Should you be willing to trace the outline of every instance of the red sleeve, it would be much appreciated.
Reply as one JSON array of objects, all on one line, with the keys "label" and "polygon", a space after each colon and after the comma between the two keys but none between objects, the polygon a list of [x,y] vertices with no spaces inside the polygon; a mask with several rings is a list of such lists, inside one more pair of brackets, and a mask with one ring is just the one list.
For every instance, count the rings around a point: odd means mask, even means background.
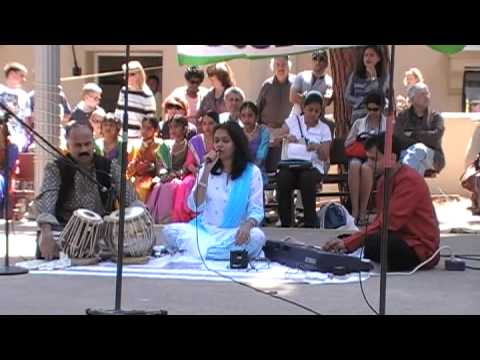
[{"label": "red sleeve", "polygon": [[379,215],[377,215],[372,223],[373,224],[368,225],[366,230],[360,231],[356,233],[345,239],[344,238],[344,243],[348,251],[352,252],[359,248],[362,244],[364,237],[379,232],[381,224]]}]

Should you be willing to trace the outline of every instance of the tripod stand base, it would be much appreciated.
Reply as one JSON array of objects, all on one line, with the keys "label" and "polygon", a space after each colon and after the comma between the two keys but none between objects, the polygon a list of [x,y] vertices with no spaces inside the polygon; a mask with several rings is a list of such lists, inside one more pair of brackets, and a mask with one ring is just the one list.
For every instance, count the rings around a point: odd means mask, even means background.
[{"label": "tripod stand base", "polygon": [[168,315],[168,312],[164,310],[154,311],[127,310],[122,310],[118,311],[114,310],[92,309],[87,309],[86,312],[87,315],[97,316],[106,315],[114,316],[118,315],[137,316],[146,316],[144,315],[153,316],[163,316]]},{"label": "tripod stand base", "polygon": [[0,266],[0,276],[9,276],[26,274],[30,271],[29,270],[25,268],[12,266],[4,267],[6,266]]}]

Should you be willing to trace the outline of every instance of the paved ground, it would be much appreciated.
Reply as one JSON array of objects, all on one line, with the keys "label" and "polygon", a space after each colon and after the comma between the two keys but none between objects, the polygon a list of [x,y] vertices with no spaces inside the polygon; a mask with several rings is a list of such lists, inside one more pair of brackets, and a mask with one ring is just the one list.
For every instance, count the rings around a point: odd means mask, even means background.
[{"label": "paved ground", "polygon": [[[172,315],[196,314],[203,315],[243,314],[292,315],[307,314],[304,310],[232,283],[214,283],[210,282],[137,279],[124,279],[123,308],[128,309],[154,310],[165,309]],[[0,277],[0,314],[84,314],[86,308],[110,308],[114,307],[115,278],[74,276],[47,276],[30,274],[13,277]],[[469,270],[465,272],[445,272],[442,262],[435,270],[421,272],[409,277],[389,277],[388,284],[387,314],[480,314],[480,272]],[[267,289],[276,291],[280,295],[309,306],[323,314],[371,314],[362,297],[359,284],[314,286],[306,285],[288,285]],[[35,228],[30,224],[16,224],[12,237],[11,254],[18,258],[33,256]],[[480,239],[472,235],[443,235],[441,245],[450,245],[455,253],[480,254]],[[327,240],[314,230],[294,230],[266,229],[269,239],[280,239],[290,235],[301,241],[320,244]],[[370,278],[364,285],[365,291],[373,306],[378,308],[379,278]],[[0,242],[0,257],[4,252],[4,238]]]}]

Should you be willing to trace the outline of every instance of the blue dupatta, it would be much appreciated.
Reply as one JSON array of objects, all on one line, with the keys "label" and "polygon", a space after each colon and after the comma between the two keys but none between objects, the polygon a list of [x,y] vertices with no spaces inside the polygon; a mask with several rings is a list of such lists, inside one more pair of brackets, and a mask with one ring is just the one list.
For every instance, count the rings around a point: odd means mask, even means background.
[{"label": "blue dupatta", "polygon": [[237,179],[233,183],[230,195],[227,202],[221,227],[224,228],[237,228],[246,215],[248,208],[249,195],[250,191],[253,172],[253,168],[252,164],[248,164],[242,175]]}]

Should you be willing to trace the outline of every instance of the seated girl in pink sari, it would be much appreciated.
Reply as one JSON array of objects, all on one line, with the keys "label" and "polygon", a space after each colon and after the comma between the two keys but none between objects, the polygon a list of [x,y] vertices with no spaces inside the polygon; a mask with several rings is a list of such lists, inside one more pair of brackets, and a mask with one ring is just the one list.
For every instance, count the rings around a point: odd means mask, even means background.
[{"label": "seated girl in pink sari", "polygon": [[203,117],[202,126],[203,133],[195,136],[190,141],[188,145],[189,149],[189,154],[187,157],[187,164],[190,168],[190,173],[183,178],[182,182],[177,188],[174,199],[174,205],[172,213],[172,222],[187,222],[193,219],[196,215],[188,208],[187,200],[193,188],[200,164],[203,164],[205,155],[213,150],[213,136],[215,128],[219,123],[219,115],[215,112],[210,112]]},{"label": "seated girl in pink sari", "polygon": [[177,191],[184,192],[184,188],[192,187],[195,180],[194,174],[196,170],[195,160],[188,147],[188,142],[186,138],[188,127],[188,120],[183,116],[176,116],[171,120],[170,127],[170,135],[174,141],[170,146],[170,151],[171,167],[167,169],[167,173],[159,174],[160,182],[154,188],[146,204],[152,215],[156,223],[163,224],[169,223],[173,221],[187,221],[193,218],[194,214],[187,208],[186,204],[175,204],[174,200],[176,196]]}]

